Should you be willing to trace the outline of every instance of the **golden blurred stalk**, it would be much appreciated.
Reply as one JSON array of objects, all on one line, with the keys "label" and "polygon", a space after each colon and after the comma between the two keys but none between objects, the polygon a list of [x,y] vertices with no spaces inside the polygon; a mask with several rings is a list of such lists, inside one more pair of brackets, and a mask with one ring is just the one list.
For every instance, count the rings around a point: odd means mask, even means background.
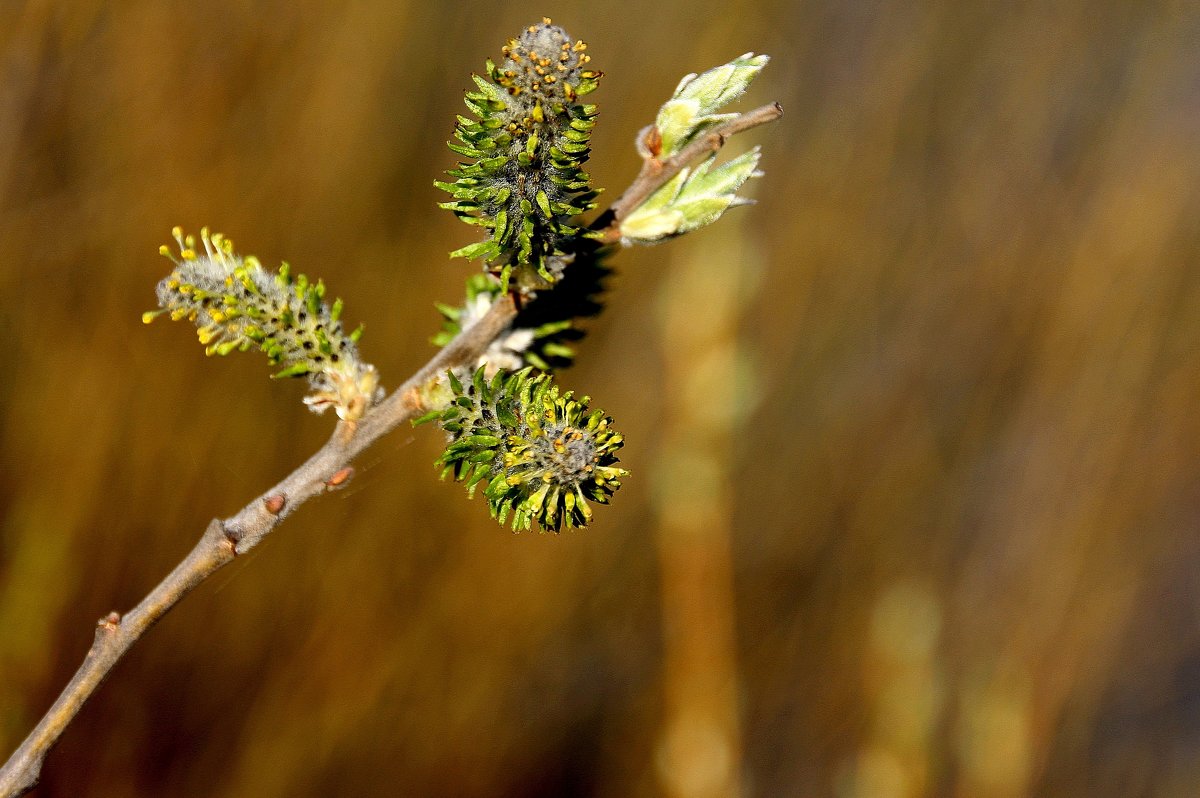
[{"label": "golden blurred stalk", "polygon": [[664,719],[658,750],[658,772],[666,793],[677,798],[712,798],[742,795],[741,753],[731,537],[732,489],[730,469],[733,445],[745,407],[739,396],[745,376],[737,338],[737,325],[744,303],[748,273],[744,240],[735,224],[729,223],[707,234],[703,249],[695,248],[668,279],[661,295],[661,344],[663,351],[663,452],[655,473],[664,635]]}]

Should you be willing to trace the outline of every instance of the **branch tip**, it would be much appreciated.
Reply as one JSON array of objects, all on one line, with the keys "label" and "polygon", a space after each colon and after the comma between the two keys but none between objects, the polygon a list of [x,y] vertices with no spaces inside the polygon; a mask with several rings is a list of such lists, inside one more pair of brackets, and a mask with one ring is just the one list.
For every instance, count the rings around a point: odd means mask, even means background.
[{"label": "branch tip", "polygon": [[238,552],[238,545],[246,535],[240,527],[226,524],[225,522],[217,522],[220,524],[221,532],[226,543],[230,545],[232,551],[235,556]]}]

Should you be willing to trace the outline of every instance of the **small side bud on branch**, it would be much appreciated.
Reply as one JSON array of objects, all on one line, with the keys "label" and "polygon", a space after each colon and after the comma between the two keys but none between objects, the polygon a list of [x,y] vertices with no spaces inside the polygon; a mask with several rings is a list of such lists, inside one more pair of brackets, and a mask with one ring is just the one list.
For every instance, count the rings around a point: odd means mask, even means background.
[{"label": "small side bud on branch", "polygon": [[328,490],[333,490],[345,486],[355,473],[355,469],[351,466],[347,466],[340,469],[325,480],[324,484]]}]

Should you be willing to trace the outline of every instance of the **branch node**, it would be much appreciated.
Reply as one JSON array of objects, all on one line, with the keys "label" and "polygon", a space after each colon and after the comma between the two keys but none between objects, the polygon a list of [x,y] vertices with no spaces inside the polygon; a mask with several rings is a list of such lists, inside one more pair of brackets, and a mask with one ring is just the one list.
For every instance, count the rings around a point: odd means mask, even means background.
[{"label": "branch node", "polygon": [[409,389],[402,394],[401,399],[404,407],[411,409],[414,414],[419,412],[425,408],[425,404],[421,394],[422,387],[419,385]]},{"label": "branch node", "polygon": [[98,656],[100,652],[107,648],[120,630],[121,616],[117,611],[112,611],[97,621],[93,644],[87,656],[88,660]]},{"label": "branch node", "polygon": [[235,556],[238,552],[238,544],[242,541],[245,536],[244,530],[239,526],[228,524],[224,522],[218,522],[225,542],[230,548]]},{"label": "branch node", "polygon": [[662,151],[662,139],[661,132],[656,125],[651,124],[645,127],[640,131],[635,141],[635,145],[639,154],[645,162],[657,161]]},{"label": "branch node", "polygon": [[112,632],[116,631],[120,624],[121,620],[121,614],[115,611],[111,611],[103,618],[97,622],[98,629],[108,632]]},{"label": "branch node", "polygon": [[263,503],[267,511],[272,515],[278,516],[282,511],[286,504],[286,496],[279,494],[263,497]]},{"label": "branch node", "polygon": [[355,470],[352,466],[346,466],[336,472],[324,481],[327,490],[332,490],[337,489],[343,486],[353,477]]}]

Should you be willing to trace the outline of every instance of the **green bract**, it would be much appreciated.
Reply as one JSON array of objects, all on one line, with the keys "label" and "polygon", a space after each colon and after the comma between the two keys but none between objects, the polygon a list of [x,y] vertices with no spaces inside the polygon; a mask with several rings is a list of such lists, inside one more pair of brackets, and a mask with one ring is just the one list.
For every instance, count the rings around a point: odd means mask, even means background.
[{"label": "green bract", "polygon": [[165,244],[159,251],[175,263],[175,269],[156,286],[160,310],[142,314],[146,323],[165,313],[174,320],[187,319],[198,325],[198,336],[208,355],[225,355],[232,351],[257,348],[266,353],[271,363],[285,366],[274,377],[307,377],[314,391],[303,400],[316,413],[333,406],[340,418],[356,420],[377,399],[378,379],[375,367],[360,360],[356,345],[363,328],[345,334],[340,319],[342,303],[337,299],[331,307],[324,303],[325,287],[322,281],[312,283],[303,275],[293,276],[285,262],[274,276],[265,270],[256,257],[235,255],[232,241],[218,233],[210,236],[207,228],[201,231],[202,252],[198,253],[194,236],[184,237],[180,228],[172,230],[180,251],[176,256]]},{"label": "green bract", "polygon": [[570,220],[593,207],[598,191],[591,188],[589,175],[580,168],[590,155],[589,140],[596,113],[595,106],[578,104],[577,99],[595,89],[601,73],[585,68],[589,60],[584,42],[572,41],[565,31],[546,20],[530,27],[503,49],[505,60],[500,67],[488,60],[485,76],[473,76],[478,90],[467,92],[465,103],[477,119],[460,116],[450,149],[469,160],[447,173],[452,180],[434,184],[453,195],[452,201],[441,203],[469,224],[481,226],[487,231],[487,239],[452,252],[452,256],[484,259],[489,270],[500,277],[502,290],[508,290],[512,279],[521,291],[536,291],[558,281],[578,238],[587,234]]},{"label": "green bract", "polygon": [[562,395],[546,373],[533,377],[529,368],[510,374],[499,372],[489,381],[481,367],[465,386],[451,373],[448,378],[454,397],[446,409],[429,414],[420,421],[438,420],[451,439],[438,464],[447,475],[465,483],[471,496],[482,483],[492,517],[503,525],[510,516],[513,530],[530,529],[534,521],[546,530],[586,526],[593,516],[588,501],[606,505],[627,472],[615,464],[624,438],[611,428],[611,420],[600,410],[588,411],[588,396],[577,400],[570,391]]},{"label": "green bract", "polygon": [[[552,371],[571,365],[575,355],[573,344],[585,336],[578,323],[581,318],[594,316],[602,309],[601,298],[609,271],[604,262],[605,249],[586,240],[575,254],[563,278],[549,290],[539,293],[537,300],[524,305],[508,329],[500,334],[476,360],[457,372],[460,379],[467,381],[476,367],[485,366],[489,379],[497,369],[515,371],[531,365],[541,371]],[[463,304],[456,306],[439,303],[437,307],[442,316],[442,328],[431,343],[443,347],[483,316],[503,291],[499,281],[488,274],[473,274],[466,280],[466,296]]]}]

